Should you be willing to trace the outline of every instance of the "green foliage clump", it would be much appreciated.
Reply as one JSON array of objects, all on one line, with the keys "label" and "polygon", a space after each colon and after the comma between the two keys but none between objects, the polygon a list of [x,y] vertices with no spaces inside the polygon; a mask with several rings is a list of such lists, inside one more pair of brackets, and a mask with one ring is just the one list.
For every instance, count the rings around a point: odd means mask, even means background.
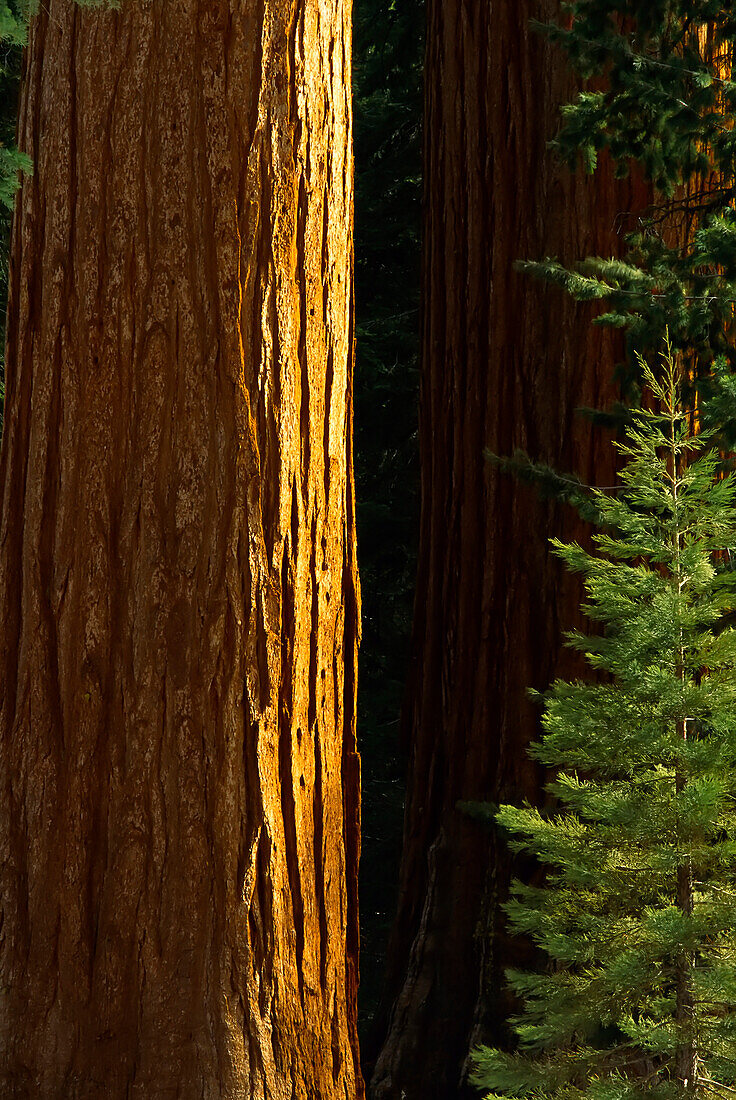
[{"label": "green foliage clump", "polygon": [[709,431],[695,432],[670,353],[659,381],[641,364],[655,409],[633,411],[625,442],[618,446],[625,462],[619,491],[591,494],[598,521],[594,552],[553,540],[556,555],[584,578],[587,616],[597,625],[593,634],[570,633],[568,644],[585,654],[595,680],[555,683],[545,699],[544,735],[530,752],[551,774],[546,808],[503,806],[496,819],[510,835],[512,850],[531,854],[541,865],[535,882],[515,885],[506,908],[513,932],[532,939],[543,962],[536,973],[511,972],[508,979],[524,1007],[514,1022],[519,1048],[511,1053],[482,1048],[475,1053],[474,1083],[495,1097],[551,1097],[632,1100],[637,1097],[731,1096],[736,1085],[736,628],[736,576],[730,564],[736,541],[736,478],[723,474],[718,452],[708,449]]},{"label": "green foliage clump", "polygon": [[732,78],[736,22],[731,6],[709,0],[566,0],[560,21],[543,28],[566,52],[585,85],[575,101],[563,109],[563,127],[553,147],[571,164],[580,159],[591,173],[607,158],[621,177],[636,168],[654,187],[654,203],[633,223],[624,216],[620,228],[627,229],[625,261],[592,256],[571,270],[552,258],[521,266],[563,287],[578,300],[605,300],[606,308],[596,323],[626,329],[629,349],[627,380],[637,388],[636,353],[659,347],[667,327],[677,351],[688,353],[706,401],[712,390],[711,370],[714,359],[724,357],[731,371],[736,369],[734,310],[736,299],[736,136],[733,120],[736,103],[736,82]]},{"label": "green foliage clump", "polygon": [[32,169],[32,162],[29,156],[12,147],[0,146],[0,204],[12,212],[15,194],[22,172],[30,173]]},{"label": "green foliage clump", "polygon": [[13,0],[0,0],[0,43],[21,46],[25,44],[27,33],[27,21],[29,13],[29,5],[18,3]]}]

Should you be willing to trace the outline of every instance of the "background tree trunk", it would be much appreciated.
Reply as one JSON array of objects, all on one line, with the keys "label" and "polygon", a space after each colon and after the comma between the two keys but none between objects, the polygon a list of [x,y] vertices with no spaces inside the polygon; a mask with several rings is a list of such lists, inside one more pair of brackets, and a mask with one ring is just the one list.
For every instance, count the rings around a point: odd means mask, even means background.
[{"label": "background tree trunk", "polygon": [[592,181],[558,164],[545,145],[559,127],[559,107],[575,92],[565,56],[529,29],[529,20],[555,17],[559,5],[548,0],[428,0],[427,62],[425,80],[425,229],[422,393],[421,397],[422,509],[413,660],[403,725],[410,756],[399,906],[390,947],[381,1050],[371,1085],[376,1098],[446,1099],[459,1094],[468,1049],[479,1039],[503,1042],[508,1003],[502,972],[522,949],[507,942],[499,912],[511,871],[505,849],[456,807],[459,800],[539,798],[541,778],[524,749],[538,727],[538,708],[527,698],[528,687],[545,688],[556,675],[570,675],[572,657],[562,649],[562,631],[579,624],[579,589],[549,554],[548,536],[584,537],[571,511],[541,502],[537,494],[484,462],[483,448],[508,456],[517,448],[593,483],[610,484],[613,468],[610,440],[576,413],[578,406],[608,407],[614,395],[615,339],[591,325],[592,310],[513,270],[514,261],[555,255],[565,261],[619,251],[621,235],[633,223],[617,216],[647,201],[644,188],[600,172]]},{"label": "background tree trunk", "polygon": [[350,1098],[361,1094],[356,1034],[359,771],[354,724],[358,615],[351,449],[352,213],[349,8],[343,0],[124,0],[120,12],[82,12],[68,0],[51,0],[31,26],[20,112],[19,143],[35,160],[35,174],[24,182],[14,229],[8,333],[8,398],[0,474],[0,686],[2,917],[0,949],[0,1093],[7,1098]]}]

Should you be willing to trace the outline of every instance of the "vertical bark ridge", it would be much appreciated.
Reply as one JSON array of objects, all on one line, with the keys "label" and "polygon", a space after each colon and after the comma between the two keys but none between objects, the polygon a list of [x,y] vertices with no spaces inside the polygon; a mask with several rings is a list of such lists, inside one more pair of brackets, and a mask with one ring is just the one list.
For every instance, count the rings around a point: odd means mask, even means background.
[{"label": "vertical bark ridge", "polygon": [[250,1097],[254,1100],[361,1095],[356,1032],[359,769],[355,741],[355,651],[358,629],[352,472],[352,190],[349,11],[343,0],[167,0],[123,4],[119,12],[82,12],[69,0],[53,0],[31,25],[20,112],[20,143],[34,157],[35,173],[23,184],[14,227],[8,333],[8,397],[0,469],[0,697],[2,922],[0,936],[0,1092],[10,1098]]}]

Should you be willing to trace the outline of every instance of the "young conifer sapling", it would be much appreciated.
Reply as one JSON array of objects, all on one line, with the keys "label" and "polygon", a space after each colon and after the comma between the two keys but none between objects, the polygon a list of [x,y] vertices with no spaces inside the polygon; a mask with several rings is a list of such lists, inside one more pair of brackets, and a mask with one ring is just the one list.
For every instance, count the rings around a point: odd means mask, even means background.
[{"label": "young conifer sapling", "polygon": [[554,541],[554,550],[569,569],[583,574],[587,600],[583,610],[598,627],[592,635],[569,634],[570,645],[584,653],[596,679],[555,683],[545,701],[543,738],[530,751],[554,776],[547,786],[552,809],[503,806],[497,816],[515,851],[533,854],[546,872],[540,885],[515,884],[507,910],[512,930],[531,939],[548,961],[538,973],[509,972],[509,981],[524,1006],[514,1022],[519,1047],[513,1054],[481,1047],[474,1055],[474,1083],[491,1096],[616,1099],[736,1096],[736,630],[732,625],[736,597],[730,550],[736,546],[736,479],[722,474],[720,458],[684,404],[677,364],[669,348],[658,378],[641,363],[654,408],[633,411],[625,443],[618,446],[624,460],[620,491],[594,493],[598,529],[593,552]]}]

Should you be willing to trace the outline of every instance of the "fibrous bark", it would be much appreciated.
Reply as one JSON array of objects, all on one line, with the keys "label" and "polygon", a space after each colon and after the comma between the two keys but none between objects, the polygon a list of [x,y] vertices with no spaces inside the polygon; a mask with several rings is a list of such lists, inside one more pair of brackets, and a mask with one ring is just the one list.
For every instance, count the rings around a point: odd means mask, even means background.
[{"label": "fibrous bark", "polygon": [[355,1026],[359,761],[354,726],[358,610],[351,463],[352,219],[349,10],[343,0],[124,0],[120,11],[82,11],[69,0],[50,0],[31,25],[20,110],[19,143],[36,165],[22,187],[14,225],[7,351],[8,396],[0,472],[0,738],[1,766],[0,1094],[9,1098],[352,1098],[361,1094]]},{"label": "fibrous bark", "polygon": [[421,397],[422,515],[412,668],[403,725],[409,753],[408,789],[398,912],[389,953],[382,1045],[371,1086],[375,1098],[446,1099],[461,1094],[467,1053],[478,1039],[502,1043],[509,1002],[503,986],[503,968],[519,960],[524,947],[508,943],[499,906],[507,890],[511,864],[502,844],[457,807],[457,801],[538,799],[541,777],[524,750],[538,728],[538,710],[526,693],[572,671],[562,646],[562,632],[579,624],[579,590],[549,555],[548,536],[584,537],[574,517],[483,461],[484,447],[505,456],[517,449],[596,484],[611,484],[610,440],[576,412],[579,406],[606,408],[614,394],[615,342],[607,331],[591,327],[591,310],[513,270],[515,260],[556,256],[569,263],[591,254],[614,254],[631,222],[621,216],[646,201],[643,187],[601,171],[593,180],[569,172],[545,147],[559,125],[559,107],[575,93],[565,56],[529,28],[529,20],[555,18],[559,6],[550,0],[428,0],[425,118],[425,217],[422,393]]}]

